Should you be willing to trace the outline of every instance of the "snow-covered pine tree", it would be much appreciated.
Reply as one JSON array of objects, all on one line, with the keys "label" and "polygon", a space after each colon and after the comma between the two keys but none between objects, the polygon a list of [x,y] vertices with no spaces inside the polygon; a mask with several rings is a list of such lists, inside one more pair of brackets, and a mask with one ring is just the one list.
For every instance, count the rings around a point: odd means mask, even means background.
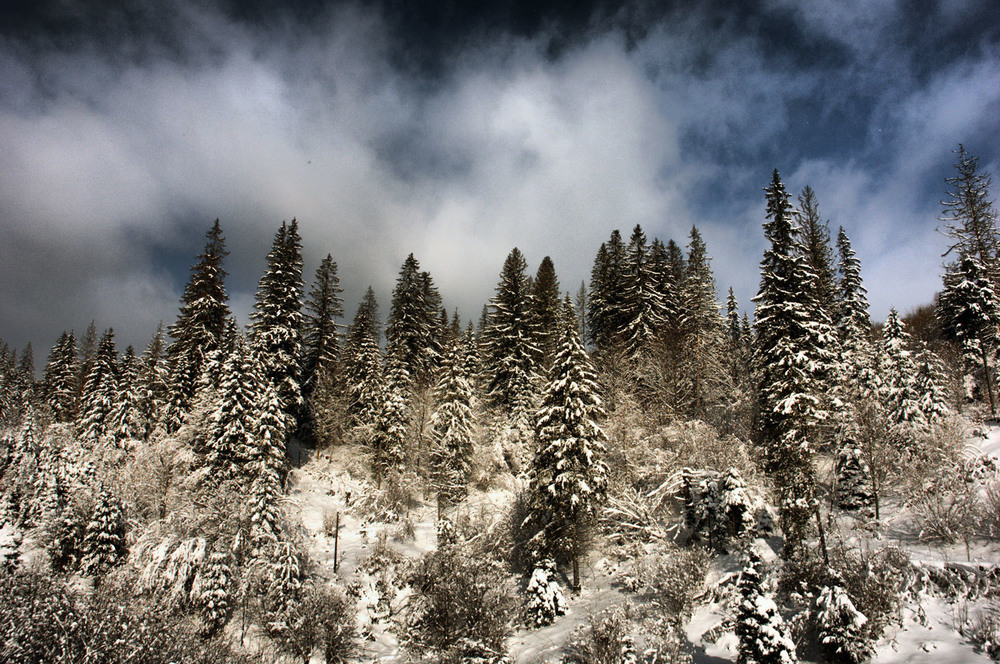
[{"label": "snow-covered pine tree", "polygon": [[79,388],[79,372],[75,334],[63,332],[51,352],[43,376],[45,400],[52,409],[56,422],[71,422],[76,417]]},{"label": "snow-covered pine tree", "polygon": [[282,488],[287,471],[285,444],[287,425],[287,416],[284,412],[282,402],[275,387],[268,383],[261,393],[260,413],[255,423],[255,429],[249,457],[245,470],[250,479],[250,499],[249,504],[250,536],[255,549],[259,552],[269,545],[280,540],[281,530],[281,512],[280,501],[283,494]]},{"label": "snow-covered pine tree", "polygon": [[380,334],[379,329],[377,304],[373,290],[369,287],[348,330],[343,356],[344,368],[343,375],[347,412],[351,426],[362,426],[372,424],[380,406],[384,389],[381,351],[378,345]]},{"label": "snow-covered pine tree", "polygon": [[259,401],[264,391],[263,379],[245,339],[242,335],[237,335],[231,351],[223,364],[222,377],[217,404],[208,418],[206,436],[206,463],[212,470],[211,476],[220,480],[235,477],[250,458],[255,445],[255,432]]},{"label": "snow-covered pine tree", "polygon": [[440,297],[429,275],[421,271],[419,263],[411,252],[403,263],[393,293],[386,330],[387,354],[401,363],[407,374],[417,387],[422,387],[428,383],[440,352],[438,341]]},{"label": "snow-covered pine tree", "polygon": [[536,420],[536,451],[533,462],[529,490],[532,500],[531,521],[543,530],[536,536],[542,557],[551,557],[556,550],[568,548],[573,568],[573,584],[576,589],[580,588],[579,569],[580,527],[583,521],[593,516],[605,495],[607,483],[607,467],[603,460],[605,435],[598,422],[604,414],[598,394],[595,372],[579,338],[576,322],[571,312],[571,303],[567,301],[562,339]]},{"label": "snow-covered pine tree", "polygon": [[814,283],[814,293],[817,304],[823,310],[830,321],[836,321],[838,316],[837,293],[833,253],[830,243],[829,221],[823,221],[819,213],[817,196],[809,185],[803,188],[798,198],[802,233],[802,243],[807,261],[815,277]]},{"label": "snow-covered pine tree", "polygon": [[540,264],[532,283],[530,304],[535,336],[534,343],[539,350],[539,372],[547,372],[551,365],[558,347],[562,309],[562,301],[559,283],[551,257],[545,256]]},{"label": "snow-covered pine tree", "polygon": [[206,235],[208,241],[197,263],[191,268],[192,274],[182,297],[180,311],[177,321],[169,327],[168,333],[174,340],[166,351],[171,385],[171,394],[169,400],[173,405],[173,415],[167,423],[171,432],[178,426],[182,418],[181,414],[189,409],[206,357],[221,344],[226,322],[230,315],[225,282],[226,273],[222,266],[222,262],[228,251],[217,219]]},{"label": "snow-covered pine tree", "polygon": [[824,586],[816,600],[819,646],[824,655],[824,660],[833,664],[860,664],[870,658],[874,651],[866,626],[868,620],[855,606],[844,587],[835,582],[829,585]]},{"label": "snow-covered pine tree", "polygon": [[969,366],[978,362],[982,370],[992,413],[996,414],[996,409],[989,358],[1000,344],[998,329],[1000,325],[1000,299],[995,288],[988,277],[987,269],[973,255],[964,255],[958,264],[947,272],[944,279],[944,288],[939,297],[937,313],[944,335],[959,344]]},{"label": "snow-covered pine tree", "polygon": [[472,469],[474,421],[472,406],[473,393],[461,359],[460,348],[456,345],[449,349],[442,364],[439,381],[435,387],[436,407],[431,420],[432,458],[439,505],[442,509],[458,503],[465,498]]},{"label": "snow-covered pine tree", "polygon": [[224,551],[216,551],[209,554],[206,560],[199,568],[191,589],[191,600],[197,609],[203,623],[206,636],[211,636],[219,632],[228,620],[234,604],[232,595],[235,575],[230,554]]},{"label": "snow-covered pine tree", "polygon": [[646,243],[646,236],[638,223],[634,228],[624,255],[622,270],[621,314],[624,326],[622,339],[626,356],[637,362],[642,353],[647,350],[663,321],[658,315],[662,308],[656,287],[656,276],[653,272],[649,248]]},{"label": "snow-covered pine tree", "polygon": [[324,374],[331,375],[340,360],[340,345],[336,320],[344,316],[343,302],[337,263],[332,260],[332,256],[328,254],[322,261],[316,273],[314,284],[305,305],[303,341],[303,390],[307,398],[315,388],[319,376]]},{"label": "snow-covered pine tree", "polygon": [[377,486],[381,487],[383,478],[393,469],[400,469],[405,460],[407,427],[410,417],[410,388],[412,381],[403,362],[393,357],[388,360],[385,387],[381,395],[375,416],[371,439],[372,469],[376,479]]},{"label": "snow-covered pine tree", "polygon": [[716,297],[716,289],[705,245],[697,228],[692,226],[685,275],[680,287],[681,312],[680,327],[683,344],[682,364],[680,368],[681,379],[685,387],[687,403],[678,405],[693,418],[707,419],[708,412],[723,403],[732,391],[732,386],[725,356],[725,326]]},{"label": "snow-covered pine tree", "polygon": [[946,386],[946,380],[945,371],[939,358],[924,345],[915,359],[916,371],[914,386],[919,399],[918,406],[927,424],[932,426],[941,423],[951,412],[950,400]]},{"label": "snow-covered pine tree", "polygon": [[139,383],[139,363],[132,347],[128,346],[121,359],[120,368],[117,399],[110,417],[109,433],[118,447],[124,447],[131,441],[140,441],[145,439],[147,430],[146,422],[141,409],[141,398]]},{"label": "snow-covered pine tree", "polygon": [[872,505],[872,496],[870,490],[870,479],[868,475],[868,469],[863,459],[861,451],[853,439],[846,437],[839,447],[835,470],[836,478],[836,490],[835,495],[837,506],[841,509],[847,511],[865,511]]},{"label": "snow-covered pine tree", "polygon": [[123,560],[127,552],[125,510],[120,500],[107,488],[102,486],[95,498],[94,510],[85,531],[83,542],[83,556],[82,565],[84,573],[100,577]]},{"label": "snow-covered pine tree", "polygon": [[527,587],[526,620],[529,627],[542,627],[552,624],[556,618],[566,613],[566,602],[556,578],[556,567],[554,561],[546,559],[540,561],[535,565]]},{"label": "snow-covered pine tree", "polygon": [[602,244],[597,253],[592,270],[587,314],[589,338],[598,350],[604,350],[621,343],[627,326],[625,321],[623,296],[625,283],[624,272],[625,249],[620,232],[616,229],[612,233],[608,242]]},{"label": "snow-covered pine tree", "polygon": [[815,301],[814,276],[797,241],[799,231],[795,223],[795,213],[776,169],[771,184],[766,188],[768,221],[764,225],[765,235],[770,243],[761,263],[761,284],[755,302],[755,366],[758,377],[759,421],[758,439],[764,450],[767,471],[774,479],[779,495],[781,520],[785,536],[785,556],[797,555],[805,536],[807,525],[816,508],[816,485],[812,459],[812,438],[828,415],[825,390],[827,376],[833,362],[832,348],[835,342],[835,334],[831,324]]},{"label": "snow-covered pine tree", "polygon": [[850,241],[844,229],[840,227],[838,232],[837,245],[839,257],[838,270],[840,276],[837,292],[838,310],[835,320],[842,350],[845,356],[845,363],[850,364],[854,356],[861,354],[870,346],[871,332],[871,322],[868,312],[867,291],[863,284],[860,262],[852,248]]},{"label": "snow-covered pine tree", "polygon": [[165,355],[165,343],[163,326],[160,322],[156,331],[148,343],[140,361],[138,381],[139,400],[139,408],[146,425],[146,437],[150,435],[161,418],[169,396],[169,375]]},{"label": "snow-covered pine tree", "polygon": [[533,342],[535,336],[530,311],[530,282],[526,273],[526,261],[518,249],[514,248],[506,258],[494,296],[490,302],[489,324],[484,334],[486,342],[485,369],[488,379],[487,392],[494,405],[516,417],[530,412],[534,401],[538,351]]},{"label": "snow-covered pine tree", "polygon": [[102,336],[91,370],[87,377],[81,401],[79,429],[83,438],[93,441],[98,441],[111,432],[112,416],[118,398],[119,380],[119,369],[117,353],[115,347],[113,329],[108,329]]},{"label": "snow-covered pine tree", "polygon": [[294,218],[290,224],[283,222],[274,239],[272,248],[267,257],[267,268],[260,280],[251,317],[251,341],[258,354],[263,377],[275,386],[284,411],[290,418],[290,430],[294,431],[298,412],[304,403],[300,378],[301,333],[303,321],[302,300],[304,285],[302,273],[302,247],[297,222]]},{"label": "snow-covered pine tree", "polygon": [[945,222],[945,233],[954,241],[946,254],[955,250],[960,259],[967,256],[978,262],[994,289],[1000,288],[1000,230],[997,226],[997,214],[989,197],[992,182],[989,172],[979,172],[978,158],[966,152],[963,145],[959,144],[958,150],[953,151],[959,156],[955,166],[958,174],[945,179],[950,188],[946,190],[946,199],[940,202],[944,209],[940,220]]},{"label": "snow-covered pine tree", "polygon": [[797,661],[795,646],[788,634],[786,627],[773,600],[764,593],[762,560],[755,550],[750,549],[737,585],[740,599],[735,620],[735,629],[739,644],[737,664],[792,664]]},{"label": "snow-covered pine tree", "polygon": [[910,336],[904,329],[904,325],[895,309],[891,307],[883,331],[883,361],[884,379],[887,413],[894,424],[920,427],[926,424],[923,413],[919,406],[919,396],[916,390],[916,368],[912,352],[909,348]]}]

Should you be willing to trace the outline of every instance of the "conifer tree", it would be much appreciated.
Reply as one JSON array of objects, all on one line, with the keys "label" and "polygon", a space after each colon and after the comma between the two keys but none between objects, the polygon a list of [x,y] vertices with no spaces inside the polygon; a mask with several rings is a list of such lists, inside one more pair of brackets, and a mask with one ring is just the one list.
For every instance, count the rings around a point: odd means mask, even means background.
[{"label": "conifer tree", "polygon": [[283,493],[282,487],[287,470],[285,447],[287,420],[282,401],[273,385],[267,384],[261,395],[260,415],[254,422],[255,427],[249,449],[246,471],[250,479],[249,513],[250,519],[250,537],[257,553],[281,539],[281,515],[280,500]]},{"label": "conifer tree", "polygon": [[578,589],[580,585],[578,564],[580,540],[579,530],[586,519],[593,516],[604,497],[607,484],[607,467],[603,460],[605,435],[597,421],[604,415],[598,392],[594,370],[579,338],[577,327],[570,311],[571,304],[567,302],[561,344],[536,419],[536,451],[533,463],[529,490],[533,503],[530,519],[540,530],[535,539],[541,557],[550,557],[568,544],[573,570],[573,586]]},{"label": "conifer tree", "polygon": [[322,261],[316,273],[314,284],[305,306],[303,345],[303,391],[308,396],[316,386],[319,376],[323,374],[331,375],[340,359],[340,347],[336,320],[344,316],[344,310],[337,264],[329,253]]},{"label": "conifer tree", "polygon": [[165,354],[165,342],[162,322],[148,343],[140,361],[138,380],[139,403],[140,411],[147,427],[146,436],[150,434],[162,416],[169,397],[169,374]]},{"label": "conifer tree", "polygon": [[77,405],[79,373],[75,334],[63,332],[50,353],[43,378],[46,401],[52,409],[55,419],[60,422],[72,422],[76,415]]},{"label": "conifer tree", "polygon": [[455,345],[447,353],[442,364],[439,381],[435,387],[436,407],[431,421],[432,455],[438,493],[439,506],[443,508],[457,503],[465,498],[471,474],[473,451],[473,415],[472,406],[473,392],[464,368],[459,347]]},{"label": "conifer tree", "polygon": [[139,364],[132,347],[128,346],[121,360],[118,385],[118,396],[113,410],[110,417],[110,433],[118,447],[122,447],[129,441],[145,440],[147,428],[141,408],[141,397],[139,389]]},{"label": "conifer tree", "polygon": [[730,375],[724,360],[725,344],[725,329],[716,298],[716,289],[705,245],[697,228],[692,226],[685,276],[680,289],[682,303],[680,326],[684,350],[681,370],[690,404],[686,409],[693,417],[704,419],[710,407],[720,403],[731,390]]},{"label": "conifer tree", "polygon": [[788,635],[787,630],[774,602],[764,593],[761,557],[752,548],[748,553],[746,562],[737,585],[740,599],[735,620],[735,629],[739,642],[737,664],[792,664],[797,661],[795,647]]},{"label": "conifer tree", "polygon": [[821,650],[827,661],[837,664],[860,664],[871,657],[874,650],[866,626],[868,619],[856,608],[842,584],[836,581],[822,588],[816,603],[819,631],[818,638]]},{"label": "conifer tree", "polygon": [[438,344],[439,332],[440,297],[428,273],[421,271],[419,263],[411,252],[403,263],[394,289],[386,331],[387,353],[401,363],[416,386],[424,386],[430,379],[431,373],[440,352]]},{"label": "conifer tree", "polygon": [[206,235],[208,241],[197,263],[191,268],[192,274],[183,294],[178,319],[167,331],[174,340],[167,350],[168,364],[170,369],[171,397],[175,407],[175,414],[170,431],[179,421],[179,414],[189,409],[206,358],[220,346],[226,322],[230,314],[225,283],[226,273],[221,264],[227,252],[218,218]]},{"label": "conifer tree", "polygon": [[112,492],[103,486],[96,497],[94,511],[86,528],[83,540],[83,569],[86,574],[100,577],[125,558],[127,550],[125,513],[121,503]]},{"label": "conifer tree", "polygon": [[377,486],[381,486],[382,480],[390,470],[401,468],[405,457],[405,446],[410,407],[407,396],[410,392],[411,380],[403,363],[395,358],[389,358],[385,386],[381,392],[378,406],[375,415],[371,440],[372,464]]},{"label": "conifer tree", "polygon": [[383,377],[381,353],[378,346],[379,328],[377,305],[373,290],[369,287],[348,330],[344,353],[344,387],[348,414],[352,426],[372,424],[381,403],[383,384]]},{"label": "conifer tree", "polygon": [[633,230],[629,243],[625,251],[622,268],[621,314],[624,326],[622,333],[625,352],[634,362],[646,350],[654,337],[656,331],[663,321],[658,319],[657,314],[660,308],[657,299],[656,281],[653,272],[645,234],[638,223]]},{"label": "conifer tree", "polygon": [[755,362],[758,378],[759,420],[759,441],[764,449],[767,470],[773,477],[778,488],[786,556],[794,556],[800,548],[808,521],[816,509],[815,478],[812,463],[812,438],[827,416],[823,378],[832,361],[833,329],[813,300],[812,273],[796,239],[798,231],[794,223],[794,212],[776,169],[770,186],[766,188],[768,220],[763,227],[770,244],[761,263],[761,284],[756,298]]},{"label": "conifer tree", "polygon": [[231,563],[231,557],[226,551],[216,551],[209,554],[194,580],[191,592],[192,599],[202,619],[206,636],[211,636],[219,632],[228,620],[233,604],[232,598],[235,573]]},{"label": "conifer tree", "polygon": [[598,251],[591,274],[590,295],[588,305],[588,327],[591,340],[598,350],[604,350],[622,343],[627,325],[624,309],[624,301],[623,297],[625,282],[624,272],[625,248],[619,231],[615,229],[608,242],[602,244]]},{"label": "conifer tree", "polygon": [[234,342],[233,348],[223,364],[222,377],[217,405],[208,418],[206,437],[206,462],[211,469],[213,477],[220,479],[235,477],[251,456],[253,450],[258,408],[258,402],[264,390],[263,379],[244,337],[239,334]]},{"label": "conifer tree", "polygon": [[830,244],[830,236],[829,223],[822,220],[819,213],[817,196],[810,186],[805,186],[798,198],[802,232],[802,243],[807,261],[814,276],[814,294],[817,304],[831,321],[836,320],[837,312],[836,286],[833,253]]},{"label": "conifer tree", "polygon": [[1000,268],[997,257],[1000,252],[1000,231],[997,227],[997,214],[989,197],[992,183],[990,173],[979,172],[978,159],[965,151],[961,143],[955,152],[958,156],[955,176],[945,179],[950,188],[946,192],[947,198],[940,203],[944,208],[940,221],[945,222],[945,233],[954,241],[946,254],[955,251],[960,260],[966,256],[976,260],[995,289],[999,286]]},{"label": "conifer tree", "polygon": [[968,363],[979,362],[983,371],[991,412],[995,415],[996,409],[989,358],[994,355],[1000,340],[998,329],[1000,322],[1000,301],[983,265],[973,255],[964,255],[955,269],[950,270],[945,276],[945,286],[939,298],[937,315],[945,335],[958,343]]},{"label": "conifer tree", "polygon": [[553,361],[558,345],[562,312],[562,301],[558,279],[551,258],[546,255],[540,264],[532,284],[530,301],[535,335],[534,344],[539,350],[539,367],[541,371],[547,371]]},{"label": "conifer tree", "polygon": [[912,352],[909,348],[910,336],[904,329],[904,325],[895,309],[891,307],[883,331],[883,367],[887,411],[891,421],[897,424],[910,424],[916,426],[924,426],[925,420],[919,406],[919,397],[915,387],[916,368]]},{"label": "conifer tree", "polygon": [[303,323],[302,306],[303,288],[301,243],[297,223],[294,218],[290,224],[283,222],[276,235],[267,259],[267,268],[259,283],[254,309],[251,315],[252,343],[258,353],[263,377],[275,386],[284,411],[294,423],[303,401],[300,379],[301,332]]},{"label": "conifer tree", "polygon": [[950,402],[945,385],[946,378],[940,359],[931,351],[924,347],[917,356],[916,361],[915,390],[918,397],[918,406],[926,423],[930,425],[940,424],[951,412]]},{"label": "conifer tree", "polygon": [[99,340],[97,334],[95,321],[93,319],[89,324],[82,339],[78,349],[79,353],[79,358],[77,364],[79,371],[77,384],[78,388],[78,395],[77,402],[78,410],[82,405],[83,395],[86,385],[86,380],[93,365],[97,350]]},{"label": "conifer tree", "polygon": [[119,369],[113,329],[108,329],[102,337],[90,371],[87,377],[82,398],[79,427],[83,438],[98,441],[111,432],[112,416],[118,396],[119,382]]},{"label": "conifer tree", "polygon": [[535,336],[530,309],[530,281],[526,274],[526,262],[520,251],[515,247],[505,261],[491,306],[489,325],[485,333],[486,342],[485,367],[488,377],[487,391],[494,405],[511,414],[525,414],[531,411],[537,377],[537,364],[538,350],[533,341]]}]

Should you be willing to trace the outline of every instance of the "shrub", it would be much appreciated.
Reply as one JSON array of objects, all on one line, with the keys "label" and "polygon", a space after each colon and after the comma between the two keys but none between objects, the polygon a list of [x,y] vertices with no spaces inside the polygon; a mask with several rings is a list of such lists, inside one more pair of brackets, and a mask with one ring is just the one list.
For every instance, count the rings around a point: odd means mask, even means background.
[{"label": "shrub", "polygon": [[590,616],[589,625],[579,628],[570,638],[566,646],[566,653],[561,661],[565,664],[634,664],[638,661],[634,641],[631,634],[633,626],[628,605],[611,606],[599,614]]}]

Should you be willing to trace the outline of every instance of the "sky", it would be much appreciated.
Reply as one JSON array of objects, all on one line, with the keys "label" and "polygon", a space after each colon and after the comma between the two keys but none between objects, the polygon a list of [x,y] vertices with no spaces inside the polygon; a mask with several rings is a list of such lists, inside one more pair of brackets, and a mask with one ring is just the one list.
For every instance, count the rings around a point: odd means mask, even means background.
[{"label": "sky", "polygon": [[730,287],[751,314],[763,250],[764,188],[776,167],[792,196],[809,184],[834,235],[843,225],[860,259],[874,319],[930,302],[939,285],[947,239],[940,232],[941,201],[959,142],[980,159],[981,170],[1000,173],[1000,4],[993,0],[888,0],[538,1],[385,0],[365,3],[276,2],[0,0],[0,337],[19,349],[31,340],[39,366],[62,330],[115,327],[119,346],[144,346],[159,322],[173,322],[185,282],[214,220],[219,218],[230,254],[225,264],[232,309],[245,324],[272,239],[282,221],[297,218],[303,239],[306,282],[328,252],[338,264],[350,315],[369,284],[386,312],[401,263],[411,251],[433,278],[448,308],[474,320],[493,293],[505,257],[515,245],[525,254],[532,274],[544,256],[551,256],[563,289],[574,293],[589,276],[596,250],[615,228],[626,238],[637,223],[647,234],[685,246],[695,224],[707,243],[721,301]]}]

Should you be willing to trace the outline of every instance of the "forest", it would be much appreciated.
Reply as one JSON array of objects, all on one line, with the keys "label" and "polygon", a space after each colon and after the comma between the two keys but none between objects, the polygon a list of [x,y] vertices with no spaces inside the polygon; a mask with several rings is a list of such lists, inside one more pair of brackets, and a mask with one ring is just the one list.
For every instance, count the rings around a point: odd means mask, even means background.
[{"label": "forest", "polygon": [[32,348],[0,350],[0,662],[431,662],[613,664],[913,661],[920,654],[948,661],[1000,661],[1000,427],[997,423],[996,365],[1000,344],[1000,237],[989,174],[959,145],[952,175],[942,185],[941,230],[949,238],[941,289],[932,302],[874,325],[869,315],[863,268],[843,227],[834,234],[811,187],[789,193],[776,170],[763,188],[765,249],[757,293],[744,314],[731,289],[721,298],[699,228],[678,241],[613,230],[596,252],[589,282],[567,290],[548,256],[533,271],[518,248],[510,250],[479,321],[462,321],[412,253],[403,261],[384,317],[372,287],[349,318],[334,256],[328,254],[307,283],[298,221],[280,223],[246,328],[232,316],[226,286],[227,243],[219,219],[207,231],[172,323],[156,330],[143,350],[116,348],[114,329],[62,332],[37,375]]}]

